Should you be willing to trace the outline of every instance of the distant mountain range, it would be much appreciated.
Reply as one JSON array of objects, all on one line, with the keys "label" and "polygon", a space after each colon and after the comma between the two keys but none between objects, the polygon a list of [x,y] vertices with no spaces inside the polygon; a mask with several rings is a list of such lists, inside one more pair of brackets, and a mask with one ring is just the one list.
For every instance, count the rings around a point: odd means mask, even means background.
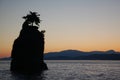
[{"label": "distant mountain range", "polygon": [[63,50],[65,51],[55,52],[50,52],[44,55],[44,59],[47,60],[120,60],[120,52],[117,52],[113,50],[105,51],[96,51],[86,52],[75,50]]},{"label": "distant mountain range", "polygon": [[[45,60],[120,60],[120,52],[117,52],[113,50],[103,51],[96,51],[86,52],[75,50],[63,50],[65,51],[55,52],[50,52],[45,54],[44,57]],[[10,58],[1,58],[0,60],[10,60]]]}]

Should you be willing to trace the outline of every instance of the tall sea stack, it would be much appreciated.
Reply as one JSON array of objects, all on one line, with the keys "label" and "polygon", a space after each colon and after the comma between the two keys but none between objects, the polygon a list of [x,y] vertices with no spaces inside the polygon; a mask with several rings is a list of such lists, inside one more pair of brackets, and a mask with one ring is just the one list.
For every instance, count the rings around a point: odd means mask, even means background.
[{"label": "tall sea stack", "polygon": [[[43,59],[44,55],[44,31],[40,31],[38,30],[38,26],[34,26],[33,25],[34,21],[37,25],[39,24],[35,21],[35,18],[38,18],[39,19],[36,14],[36,12],[29,12],[32,14],[30,14],[25,17],[24,18],[26,19],[22,26],[22,30],[20,31],[20,35],[18,37],[14,42],[12,51],[11,56],[12,59],[11,64],[10,70],[13,72],[28,73],[37,73],[48,69],[46,64],[45,63]],[[39,21],[38,21],[39,23],[41,22]]]}]

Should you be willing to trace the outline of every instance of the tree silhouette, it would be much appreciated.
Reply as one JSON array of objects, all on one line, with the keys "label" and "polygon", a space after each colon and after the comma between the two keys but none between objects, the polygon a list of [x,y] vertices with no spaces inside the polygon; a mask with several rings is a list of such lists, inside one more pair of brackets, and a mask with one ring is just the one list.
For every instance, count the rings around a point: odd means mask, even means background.
[{"label": "tree silhouette", "polygon": [[31,12],[25,16],[23,16],[23,20],[24,19],[28,22],[33,26],[34,23],[39,26],[40,21],[41,21],[39,17],[41,15],[36,12],[29,11]]}]

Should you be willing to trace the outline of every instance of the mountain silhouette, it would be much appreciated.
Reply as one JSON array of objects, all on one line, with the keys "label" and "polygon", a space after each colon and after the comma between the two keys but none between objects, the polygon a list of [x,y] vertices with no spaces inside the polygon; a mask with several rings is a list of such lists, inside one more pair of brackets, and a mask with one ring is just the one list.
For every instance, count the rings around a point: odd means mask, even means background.
[{"label": "mountain silhouette", "polygon": [[45,54],[44,59],[49,60],[120,60],[120,52],[115,52],[114,50],[104,51],[96,51],[86,52],[75,50],[65,50],[63,51],[57,52],[53,52],[47,53]]}]

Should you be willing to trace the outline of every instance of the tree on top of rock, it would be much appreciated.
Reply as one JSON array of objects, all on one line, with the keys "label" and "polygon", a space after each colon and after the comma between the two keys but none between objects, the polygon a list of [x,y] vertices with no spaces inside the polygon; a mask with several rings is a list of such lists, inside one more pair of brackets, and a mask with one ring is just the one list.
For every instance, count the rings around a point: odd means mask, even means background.
[{"label": "tree on top of rock", "polygon": [[33,26],[34,23],[39,26],[40,21],[41,21],[39,17],[41,15],[36,13],[38,12],[33,12],[29,11],[31,12],[25,16],[23,16],[23,20],[24,19],[28,22]]}]

